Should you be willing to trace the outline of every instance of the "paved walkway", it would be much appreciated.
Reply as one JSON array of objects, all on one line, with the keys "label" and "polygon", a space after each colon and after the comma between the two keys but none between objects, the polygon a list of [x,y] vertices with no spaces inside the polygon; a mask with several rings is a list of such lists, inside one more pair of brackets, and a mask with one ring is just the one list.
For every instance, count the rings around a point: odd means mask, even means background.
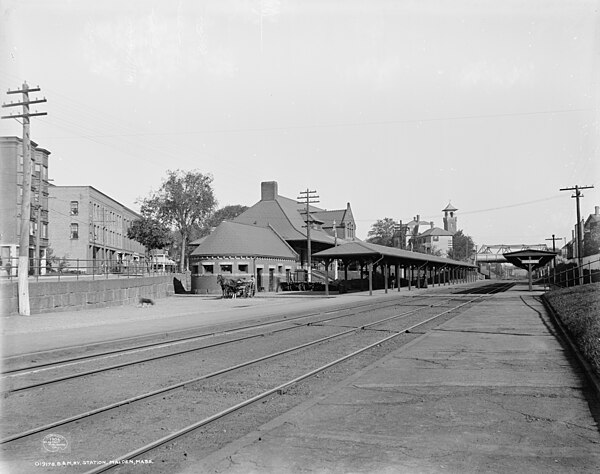
[{"label": "paved walkway", "polygon": [[541,473],[600,472],[600,433],[591,410],[598,414],[598,405],[591,409],[584,394],[582,378],[553,334],[543,307],[534,297],[542,293],[521,291],[527,287],[519,285],[512,290],[488,299],[340,384],[335,390],[307,402],[212,456],[188,472],[259,473],[315,472],[320,473]]}]

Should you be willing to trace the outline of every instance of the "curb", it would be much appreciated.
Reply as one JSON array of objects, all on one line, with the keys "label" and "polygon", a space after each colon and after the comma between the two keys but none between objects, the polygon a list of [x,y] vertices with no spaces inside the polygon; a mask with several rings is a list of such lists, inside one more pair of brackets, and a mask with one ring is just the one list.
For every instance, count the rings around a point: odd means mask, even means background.
[{"label": "curb", "polygon": [[557,313],[550,302],[546,299],[545,295],[541,295],[541,299],[546,309],[551,317],[553,323],[560,333],[562,339],[568,346],[576,358],[584,373],[586,381],[589,383],[590,387],[594,393],[595,398],[600,402],[600,379],[593,368],[572,340],[568,331],[560,319]]}]

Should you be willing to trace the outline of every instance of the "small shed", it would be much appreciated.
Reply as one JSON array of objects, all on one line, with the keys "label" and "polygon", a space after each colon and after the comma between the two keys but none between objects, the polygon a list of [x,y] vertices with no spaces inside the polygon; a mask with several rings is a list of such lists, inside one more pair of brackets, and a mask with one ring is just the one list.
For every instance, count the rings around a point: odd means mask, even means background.
[{"label": "small shed", "polygon": [[197,294],[221,293],[221,289],[217,281],[218,275],[233,279],[247,279],[253,276],[258,291],[278,291],[281,282],[291,280],[292,276],[300,266],[299,256],[281,236],[270,226],[264,227],[228,221],[224,221],[208,236],[204,239],[192,253],[190,257],[192,271],[191,280],[191,292]]}]

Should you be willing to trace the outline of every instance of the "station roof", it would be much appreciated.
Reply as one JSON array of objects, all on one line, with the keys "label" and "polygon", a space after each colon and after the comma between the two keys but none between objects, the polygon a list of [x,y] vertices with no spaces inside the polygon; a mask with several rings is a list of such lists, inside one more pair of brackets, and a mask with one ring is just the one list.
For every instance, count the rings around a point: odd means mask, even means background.
[{"label": "station roof", "polygon": [[530,262],[536,261],[532,265],[532,269],[536,269],[545,265],[555,258],[557,254],[555,252],[549,251],[527,249],[514,252],[504,253],[503,256],[508,262],[520,268],[528,269]]},{"label": "station roof", "polygon": [[228,221],[223,221],[211,234],[204,239],[191,255],[195,257],[224,255],[229,256],[252,256],[285,258],[297,260],[299,256],[272,227],[263,227]]},{"label": "station roof", "polygon": [[332,248],[315,253],[313,257],[319,259],[344,259],[367,260],[375,261],[382,258],[388,261],[388,263],[396,263],[402,265],[419,265],[430,264],[433,266],[447,266],[456,267],[475,268],[473,264],[435,256],[428,254],[413,252],[401,249],[360,241],[352,241]]}]

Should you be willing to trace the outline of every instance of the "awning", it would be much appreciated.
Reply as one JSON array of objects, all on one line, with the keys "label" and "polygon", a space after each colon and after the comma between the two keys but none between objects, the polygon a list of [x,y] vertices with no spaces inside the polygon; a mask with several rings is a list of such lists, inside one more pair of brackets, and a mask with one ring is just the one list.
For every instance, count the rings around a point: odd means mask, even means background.
[{"label": "awning", "polygon": [[389,263],[397,264],[406,266],[410,265],[425,266],[446,267],[477,268],[473,264],[466,262],[449,259],[428,254],[413,252],[401,249],[374,244],[361,241],[353,241],[312,254],[313,258],[328,260],[334,259],[351,260],[351,259],[375,262],[380,259],[385,260]]},{"label": "awning", "polygon": [[510,263],[520,268],[529,270],[531,264],[532,271],[545,265],[555,258],[557,254],[555,252],[549,251],[535,250],[527,249],[503,254],[504,258]]}]

